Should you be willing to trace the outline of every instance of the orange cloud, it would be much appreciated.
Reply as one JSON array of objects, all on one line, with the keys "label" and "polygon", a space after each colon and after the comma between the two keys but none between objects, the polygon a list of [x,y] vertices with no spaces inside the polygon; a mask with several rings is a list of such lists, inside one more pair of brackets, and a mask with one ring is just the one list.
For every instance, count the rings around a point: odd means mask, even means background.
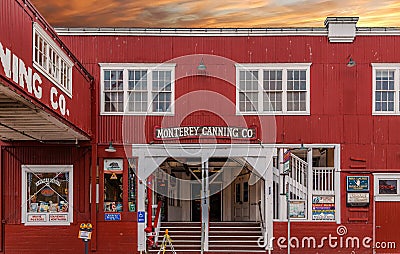
[{"label": "orange cloud", "polygon": [[56,1],[40,0],[31,0],[47,20],[55,27],[294,27],[305,26],[322,27],[326,16],[357,16],[361,18],[357,26],[398,26],[400,19],[400,3],[392,0],[356,0],[352,1],[344,0],[227,0],[223,1],[207,0],[202,1],[180,0],[159,0],[155,1],[141,0],[60,0]]}]

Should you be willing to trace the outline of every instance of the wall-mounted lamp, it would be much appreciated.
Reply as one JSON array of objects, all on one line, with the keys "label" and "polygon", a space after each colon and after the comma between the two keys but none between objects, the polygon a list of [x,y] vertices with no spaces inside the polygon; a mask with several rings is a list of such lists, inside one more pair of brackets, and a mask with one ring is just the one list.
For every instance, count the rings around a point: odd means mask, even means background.
[{"label": "wall-mounted lamp", "polygon": [[107,152],[116,152],[116,149],[113,147],[112,142],[113,141],[110,141],[109,146],[109,147],[104,150]]},{"label": "wall-mounted lamp", "polygon": [[350,57],[349,56],[349,60],[347,64],[347,67],[354,67],[356,64],[356,62]]},{"label": "wall-mounted lamp", "polygon": [[203,61],[203,58],[202,58],[198,66],[197,65],[197,70],[201,71],[205,71],[207,67],[205,65]]}]

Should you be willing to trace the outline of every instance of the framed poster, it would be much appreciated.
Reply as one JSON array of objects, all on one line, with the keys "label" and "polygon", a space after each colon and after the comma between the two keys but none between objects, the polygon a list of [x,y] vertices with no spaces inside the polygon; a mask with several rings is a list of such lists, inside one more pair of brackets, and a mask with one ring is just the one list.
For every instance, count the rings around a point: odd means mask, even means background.
[{"label": "framed poster", "polygon": [[346,177],[347,187],[347,192],[369,192],[369,176],[348,176]]},{"label": "framed poster", "polygon": [[290,207],[289,212],[290,218],[304,219],[305,218],[306,210],[305,200],[293,200],[288,202],[290,202]]}]

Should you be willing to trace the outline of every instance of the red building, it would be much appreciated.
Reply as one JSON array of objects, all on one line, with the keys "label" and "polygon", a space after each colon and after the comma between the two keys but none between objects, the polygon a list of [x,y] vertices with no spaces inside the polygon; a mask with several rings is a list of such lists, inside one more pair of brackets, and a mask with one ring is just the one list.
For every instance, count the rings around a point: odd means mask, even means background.
[{"label": "red building", "polygon": [[93,226],[89,250],[98,253],[132,253],[157,252],[163,238],[164,230],[168,229],[177,252],[195,253],[242,252],[287,253],[289,240],[292,253],[397,253],[400,249],[400,238],[396,230],[399,223],[395,211],[400,208],[400,177],[400,136],[397,131],[400,111],[400,56],[397,51],[400,28],[361,28],[356,26],[358,17],[327,18],[323,28],[238,28],[212,29],[62,28],[54,30],[27,0],[5,0],[1,3],[0,30],[0,83],[1,189],[1,211],[0,251],[4,253],[80,252],[85,247],[78,235],[80,224],[90,222]]}]

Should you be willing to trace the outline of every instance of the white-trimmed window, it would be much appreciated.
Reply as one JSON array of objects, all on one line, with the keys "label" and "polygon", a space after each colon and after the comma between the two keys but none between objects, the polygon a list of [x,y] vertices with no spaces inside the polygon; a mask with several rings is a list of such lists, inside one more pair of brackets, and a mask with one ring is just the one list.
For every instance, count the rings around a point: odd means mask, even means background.
[{"label": "white-trimmed window", "polygon": [[400,201],[400,173],[394,174],[396,173],[374,173],[374,192],[375,200],[378,201]]},{"label": "white-trimmed window", "polygon": [[72,98],[72,72],[73,62],[69,58],[59,47],[54,41],[43,29],[39,24],[35,23],[33,25],[33,63],[36,69],[52,81],[53,83],[70,97]]},{"label": "white-trimmed window", "polygon": [[175,64],[100,64],[101,68],[101,112],[104,114],[155,114],[160,115],[169,114],[173,114],[174,83],[175,69]]},{"label": "white-trimmed window", "polygon": [[26,225],[69,225],[73,220],[73,165],[22,165],[22,213],[21,221]]},{"label": "white-trimmed window", "polygon": [[400,114],[400,95],[399,97],[400,89],[400,64],[394,64],[374,63],[370,65],[372,65],[373,69],[373,105],[372,113],[378,115],[383,115]]},{"label": "white-trimmed window", "polygon": [[236,64],[237,106],[237,112],[241,114],[284,114],[288,115],[293,114],[306,115],[310,114],[310,63],[296,63],[292,64]]}]

